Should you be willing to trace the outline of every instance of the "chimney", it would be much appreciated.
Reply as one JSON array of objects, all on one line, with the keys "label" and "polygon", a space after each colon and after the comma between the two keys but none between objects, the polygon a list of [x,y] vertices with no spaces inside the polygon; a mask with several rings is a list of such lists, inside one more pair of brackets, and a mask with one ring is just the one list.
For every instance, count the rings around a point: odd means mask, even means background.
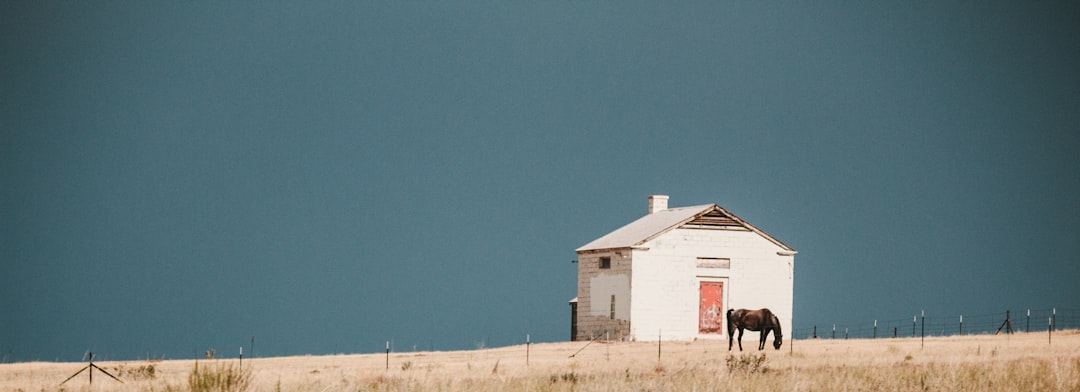
[{"label": "chimney", "polygon": [[648,204],[649,211],[648,209],[649,214],[668,209],[668,202],[669,196],[665,195],[652,195],[648,197],[649,206]]}]

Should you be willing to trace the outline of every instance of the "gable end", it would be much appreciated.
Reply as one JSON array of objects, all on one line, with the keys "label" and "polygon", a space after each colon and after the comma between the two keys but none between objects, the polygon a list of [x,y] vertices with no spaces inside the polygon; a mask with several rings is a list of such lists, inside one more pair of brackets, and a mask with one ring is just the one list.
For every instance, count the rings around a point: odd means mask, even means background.
[{"label": "gable end", "polygon": [[690,221],[683,225],[682,228],[693,229],[733,230],[738,231],[751,231],[741,221],[731,217],[718,208],[714,208]]}]

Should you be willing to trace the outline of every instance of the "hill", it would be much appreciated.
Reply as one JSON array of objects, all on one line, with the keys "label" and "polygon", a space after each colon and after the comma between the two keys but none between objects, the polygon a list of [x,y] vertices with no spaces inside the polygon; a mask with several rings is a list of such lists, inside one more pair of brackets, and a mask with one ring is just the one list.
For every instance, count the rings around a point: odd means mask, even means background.
[{"label": "hill", "polygon": [[[242,367],[251,371],[250,390],[310,391],[403,390],[447,391],[520,390],[524,391],[657,390],[1010,390],[1071,391],[1080,389],[1080,330],[1058,331],[1049,342],[1047,333],[926,338],[827,340],[799,340],[786,342],[781,350],[753,351],[756,341],[745,338],[743,352],[728,352],[726,341],[657,342],[560,342],[467,351],[315,356],[244,359]],[[95,371],[93,387],[117,391],[190,390],[188,378],[197,362],[204,369],[240,365],[237,359],[100,362],[94,363],[125,381],[121,384]],[[79,363],[34,363],[0,364],[0,391],[88,390],[86,372],[60,386],[61,382],[86,364]]]}]

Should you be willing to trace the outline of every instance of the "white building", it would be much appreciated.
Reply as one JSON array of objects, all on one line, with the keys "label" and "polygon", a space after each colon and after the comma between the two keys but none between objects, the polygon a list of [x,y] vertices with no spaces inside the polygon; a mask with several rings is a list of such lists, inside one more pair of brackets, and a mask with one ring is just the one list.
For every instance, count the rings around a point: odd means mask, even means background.
[{"label": "white building", "polygon": [[[649,196],[649,214],[577,249],[578,259],[578,296],[571,301],[572,317],[571,334],[573,341],[600,338],[652,341],[726,337],[727,329],[724,314],[728,308],[768,308],[780,318],[784,334],[790,334],[793,297],[794,249],[715,204],[676,208],[667,208],[668,195]],[[757,333],[749,332],[745,337],[756,339]]]}]

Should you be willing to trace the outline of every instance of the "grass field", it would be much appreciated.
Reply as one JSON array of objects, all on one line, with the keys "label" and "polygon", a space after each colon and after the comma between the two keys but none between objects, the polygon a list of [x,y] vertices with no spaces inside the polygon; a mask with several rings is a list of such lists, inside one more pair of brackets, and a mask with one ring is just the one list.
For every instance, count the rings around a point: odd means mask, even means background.
[{"label": "grass field", "polygon": [[[861,340],[796,340],[792,352],[789,341],[779,350],[756,351],[756,339],[744,337],[745,352],[728,353],[726,341],[664,342],[659,349],[656,342],[592,343],[573,358],[569,357],[586,344],[577,342],[535,344],[530,347],[527,364],[525,345],[473,351],[390,353],[388,368],[385,354],[309,356],[245,359],[242,366],[251,371],[249,391],[618,391],[714,391],[721,390],[744,391],[908,391],[912,390],[957,391],[1076,391],[1080,390],[1080,330],[1055,332],[1051,345],[1046,333],[926,338],[925,343],[916,338]],[[81,363],[21,363],[0,365],[0,391],[187,391],[195,360],[94,362],[124,380],[123,385],[97,372],[91,387],[85,372],[60,387],[59,383],[85,365]],[[237,359],[198,360],[200,368],[237,364]]]}]

